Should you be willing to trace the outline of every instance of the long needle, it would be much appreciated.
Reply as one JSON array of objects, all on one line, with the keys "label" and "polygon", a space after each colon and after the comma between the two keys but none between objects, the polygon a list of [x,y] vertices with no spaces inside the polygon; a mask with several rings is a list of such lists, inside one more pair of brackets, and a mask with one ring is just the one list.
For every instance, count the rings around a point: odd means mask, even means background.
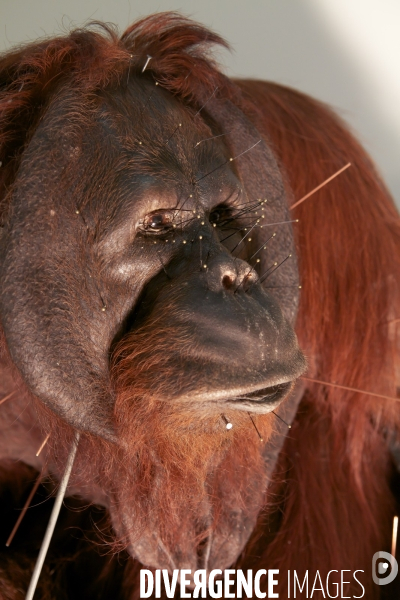
[{"label": "long needle", "polygon": [[331,176],[324,181],[319,185],[292,205],[289,210],[292,210],[316,192],[323,187],[328,183],[335,178],[344,171],[351,166],[351,163],[347,163],[347,164]]},{"label": "long needle", "polygon": [[392,539],[391,553],[393,558],[395,558],[397,542],[398,528],[398,516],[394,516],[393,520]]},{"label": "long needle", "polygon": [[341,389],[348,391],[359,393],[384,399],[391,400],[399,401],[400,399],[393,396],[393,397],[380,394],[372,392],[351,387],[346,386],[323,381],[306,377],[301,375],[300,379],[307,381],[324,385]]},{"label": "long needle", "polygon": [[260,442],[262,442],[264,441],[258,429],[252,416],[250,412],[248,412],[248,415],[254,427],[259,438]]},{"label": "long needle", "polygon": [[50,437],[50,433],[49,432],[40,446],[36,454],[36,457],[38,457],[41,453],[43,449],[47,443]]},{"label": "long needle", "polygon": [[43,478],[44,471],[42,470],[38,476],[32,489],[27,499],[17,520],[6,542],[6,547],[9,547],[23,519],[39,486]]},{"label": "long needle", "polygon": [[76,454],[80,437],[80,433],[76,432],[72,446],[67,461],[65,470],[58,490],[53,508],[35,566],[26,596],[25,600],[33,600],[38,581],[45,559],[54,531],[61,508],[72,469]]},{"label": "long needle", "polygon": [[282,422],[289,428],[287,429],[291,429],[292,426],[285,421],[281,416],[274,412],[276,411],[272,410],[271,412]]},{"label": "long needle", "polygon": [[2,404],[15,394],[15,391],[12,392],[4,397],[0,400],[0,405]]}]

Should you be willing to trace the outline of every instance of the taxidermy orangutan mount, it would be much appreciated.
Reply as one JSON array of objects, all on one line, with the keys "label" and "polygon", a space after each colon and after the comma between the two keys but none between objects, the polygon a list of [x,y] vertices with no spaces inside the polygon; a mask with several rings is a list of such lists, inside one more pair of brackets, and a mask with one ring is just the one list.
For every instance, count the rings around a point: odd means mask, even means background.
[{"label": "taxidermy orangutan mount", "polygon": [[[137,22],[120,38],[110,27],[95,26],[11,52],[0,60],[0,183],[1,187],[0,296],[2,339],[0,406],[3,515],[15,495],[22,506],[33,467],[45,478],[62,479],[68,459],[72,470],[68,491],[83,512],[87,502],[102,506],[113,528],[101,534],[101,543],[126,556],[126,565],[118,570],[86,539],[75,552],[74,574],[53,539],[48,562],[59,567],[45,570],[39,582],[41,598],[136,598],[138,565],[161,569],[281,568],[298,570],[363,569],[369,574],[364,583],[371,598],[379,592],[369,581],[372,554],[388,546],[395,499],[389,488],[398,423],[395,359],[399,272],[399,221],[388,195],[364,152],[325,107],[291,90],[263,82],[230,80],[220,73],[208,54],[210,44],[225,44],[217,35],[178,15],[167,12]],[[40,544],[34,537],[25,547],[18,534],[0,559],[0,589],[5,599],[23,598],[19,585],[29,577]],[[350,162],[352,167],[292,211],[289,206]],[[72,592],[71,581],[79,579],[80,557],[87,541],[82,569],[102,563],[91,580]]]}]

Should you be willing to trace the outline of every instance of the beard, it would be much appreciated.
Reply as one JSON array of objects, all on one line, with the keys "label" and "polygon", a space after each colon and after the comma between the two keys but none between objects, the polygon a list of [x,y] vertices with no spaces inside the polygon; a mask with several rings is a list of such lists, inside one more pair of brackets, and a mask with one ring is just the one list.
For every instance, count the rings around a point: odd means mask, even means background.
[{"label": "beard", "polygon": [[[263,450],[273,430],[271,414],[254,416],[259,436],[246,412],[229,410],[223,415],[209,404],[191,400],[189,395],[182,401],[172,401],[178,390],[190,388],[190,378],[181,363],[185,354],[185,348],[192,344],[191,337],[187,332],[170,330],[153,322],[125,335],[114,348],[110,372],[115,401],[113,417],[117,443],[112,443],[88,433],[82,433],[70,483],[71,492],[108,508],[115,535],[113,539],[103,539],[112,552],[125,549],[145,566],[168,569],[223,569],[235,562],[254,528],[258,515],[264,504],[267,485],[266,466]],[[60,478],[72,441],[74,430],[40,403],[38,410],[43,429],[51,434],[47,449],[48,469]],[[226,421],[234,426],[227,431]]]},{"label": "beard", "polygon": [[[124,484],[118,487],[119,510],[111,512],[116,531],[125,530],[128,549],[146,565],[170,570],[177,568],[225,568],[236,559],[252,530],[263,503],[267,484],[263,448],[272,431],[271,415],[256,416],[259,438],[247,412],[229,410],[223,415],[211,405],[178,393],[191,388],[191,377],[185,368],[186,349],[193,355],[193,336],[188,332],[167,329],[153,322],[132,332],[118,345],[114,353],[112,375],[116,392],[115,421],[123,456],[119,480]],[[232,429],[227,430],[226,422],[232,423]],[[179,401],[170,400],[178,395]]]}]

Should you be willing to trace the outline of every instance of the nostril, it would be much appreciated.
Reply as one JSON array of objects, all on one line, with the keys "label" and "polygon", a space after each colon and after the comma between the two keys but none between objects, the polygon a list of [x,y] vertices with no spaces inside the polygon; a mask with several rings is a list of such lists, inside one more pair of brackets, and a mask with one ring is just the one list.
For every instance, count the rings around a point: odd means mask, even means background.
[{"label": "nostril", "polygon": [[231,289],[234,287],[236,279],[237,278],[232,275],[227,275],[227,274],[223,276],[222,281],[222,286],[227,290]]},{"label": "nostril", "polygon": [[223,291],[247,293],[258,280],[258,276],[255,270],[247,263],[237,258],[230,258],[222,254],[212,257],[207,262],[208,266],[206,271],[207,275],[206,279],[208,288],[217,292]]}]

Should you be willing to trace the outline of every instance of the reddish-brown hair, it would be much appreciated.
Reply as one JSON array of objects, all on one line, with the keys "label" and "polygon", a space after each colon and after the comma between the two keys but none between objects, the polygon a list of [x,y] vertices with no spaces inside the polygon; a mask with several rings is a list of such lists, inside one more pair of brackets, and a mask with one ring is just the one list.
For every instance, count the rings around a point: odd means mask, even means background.
[{"label": "reddish-brown hair", "polygon": [[[300,221],[295,227],[302,287],[300,309],[297,321],[297,335],[309,361],[309,377],[396,398],[396,364],[398,360],[395,318],[399,318],[400,248],[400,224],[398,214],[386,189],[369,158],[340,121],[327,107],[298,92],[270,83],[245,81],[238,84],[263,112],[258,128],[269,133],[295,199],[299,199],[349,162],[352,166],[293,211],[293,216]],[[276,473],[277,480],[283,478],[282,501],[284,507],[277,536],[268,547],[259,549],[261,557],[258,563],[285,569],[326,573],[330,569],[365,569],[370,587],[370,564],[373,553],[380,549],[389,549],[394,502],[389,487],[392,466],[387,444],[400,428],[397,402],[307,382],[307,388],[294,425],[287,439]],[[367,598],[375,597],[376,588],[367,590]]]}]

